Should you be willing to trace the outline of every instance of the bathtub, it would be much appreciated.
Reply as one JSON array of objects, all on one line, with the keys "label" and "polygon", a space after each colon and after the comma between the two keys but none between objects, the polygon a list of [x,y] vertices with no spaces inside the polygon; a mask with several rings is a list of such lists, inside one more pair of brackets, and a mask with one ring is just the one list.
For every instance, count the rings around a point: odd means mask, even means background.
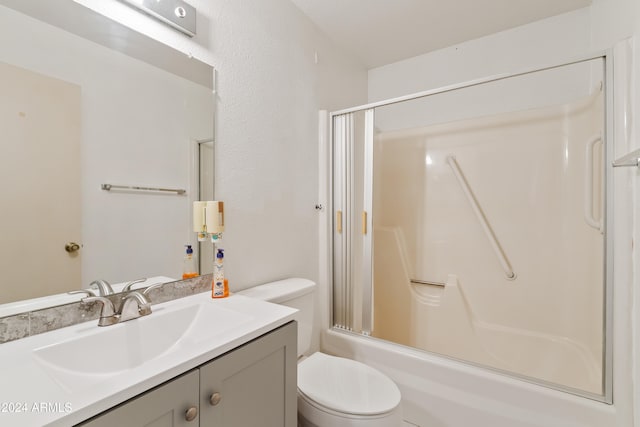
[{"label": "bathtub", "polygon": [[534,384],[489,370],[384,341],[339,330],[330,329],[323,332],[321,344],[324,352],[361,361],[383,372],[396,382],[401,391],[404,417],[408,426],[435,427],[608,427],[621,425],[615,406]]},{"label": "bathtub", "polygon": [[[605,274],[609,284],[606,296],[610,304],[604,314],[610,331],[604,343],[609,358],[606,364],[611,374],[607,376],[607,387],[612,393],[613,405],[529,382],[491,370],[374,338],[330,328],[321,331],[320,348],[324,352],[357,360],[376,368],[394,380],[402,392],[404,417],[408,426],[433,427],[625,427],[640,426],[640,391],[638,329],[638,301],[633,264],[633,185],[637,180],[636,172],[627,173],[607,168],[607,182],[611,183],[606,201],[611,210],[607,218],[609,230],[606,250],[608,265]],[[615,143],[608,146],[607,159],[615,159],[631,149],[628,117],[631,113],[632,39],[619,42],[613,50],[606,53],[606,86],[612,89],[606,99],[607,116],[606,139]],[[330,326],[335,314],[331,292],[333,227],[332,209],[319,214],[320,240],[320,283],[328,283],[327,289],[321,286],[322,328]],[[517,334],[520,346],[525,345],[534,352],[545,352],[550,349],[563,355],[571,363],[592,367],[594,363],[579,344],[583,339],[571,343],[553,336]],[[330,200],[331,155],[328,117],[320,113],[319,169],[320,173],[319,200]],[[475,323],[476,333],[483,336],[490,350],[510,351],[509,342],[514,332],[482,321],[482,315]],[[435,277],[440,281],[455,269],[442,268],[442,275]],[[393,255],[388,249],[394,245],[387,244],[384,254],[389,260]],[[467,285],[466,277],[460,274],[463,287]],[[529,331],[549,331],[541,328],[528,328]],[[440,303],[429,296],[427,303]],[[389,273],[395,280],[402,275]],[[401,333],[408,328],[394,328]],[[352,109],[331,114],[344,114]],[[373,277],[381,277],[377,271]],[[591,368],[581,371],[591,372]]]}]

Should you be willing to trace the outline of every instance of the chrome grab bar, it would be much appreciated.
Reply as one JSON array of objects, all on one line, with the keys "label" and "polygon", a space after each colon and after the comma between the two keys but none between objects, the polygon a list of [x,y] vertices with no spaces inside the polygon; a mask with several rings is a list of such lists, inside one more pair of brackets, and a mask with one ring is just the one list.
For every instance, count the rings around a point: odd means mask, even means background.
[{"label": "chrome grab bar", "polygon": [[594,189],[594,169],[593,162],[595,145],[599,142],[602,142],[602,138],[600,134],[596,134],[586,143],[585,163],[584,211],[584,219],[586,224],[602,233],[604,231],[602,218],[603,218],[602,210],[603,206],[602,199],[600,203],[600,219],[596,219],[593,214],[594,204],[594,199],[593,195]]}]

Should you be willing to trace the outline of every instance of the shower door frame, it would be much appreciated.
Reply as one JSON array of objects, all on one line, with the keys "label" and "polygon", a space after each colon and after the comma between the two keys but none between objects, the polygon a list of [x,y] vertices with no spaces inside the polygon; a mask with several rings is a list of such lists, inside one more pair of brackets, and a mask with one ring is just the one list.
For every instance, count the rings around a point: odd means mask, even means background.
[{"label": "shower door frame", "polygon": [[[434,356],[457,361],[538,385],[562,391],[604,403],[613,404],[613,230],[613,192],[614,128],[613,121],[614,113],[613,51],[609,49],[594,54],[579,56],[563,62],[545,66],[525,69],[517,72],[499,74],[445,86],[329,113],[329,164],[330,168],[329,205],[329,235],[328,242],[330,254],[328,258],[329,268],[329,290],[330,328],[341,333],[353,333],[350,328],[335,324],[334,298],[335,286],[335,253],[336,211],[334,207],[335,183],[334,121],[337,116],[360,112],[365,112],[365,184],[364,205],[368,212],[372,213],[373,163],[373,124],[376,108],[498,81],[599,59],[604,60],[604,112],[603,153],[604,175],[603,191],[605,204],[603,208],[604,240],[603,291],[603,335],[602,394],[593,393],[530,377],[438,353],[412,348]],[[364,232],[363,285],[362,305],[363,309],[362,334],[372,339],[379,339],[369,336],[373,324],[372,297],[373,278],[372,261],[372,233]],[[363,216],[363,230],[373,230],[372,215]]]}]

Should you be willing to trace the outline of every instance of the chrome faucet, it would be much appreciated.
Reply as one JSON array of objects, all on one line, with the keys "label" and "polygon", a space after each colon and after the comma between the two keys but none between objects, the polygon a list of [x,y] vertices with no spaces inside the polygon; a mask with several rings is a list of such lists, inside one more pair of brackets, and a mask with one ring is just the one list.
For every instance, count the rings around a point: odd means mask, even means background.
[{"label": "chrome faucet", "polygon": [[119,322],[122,322],[151,314],[151,304],[145,295],[136,291],[132,291],[122,298],[122,306],[119,315]]},{"label": "chrome faucet", "polygon": [[[83,303],[98,302],[102,304],[98,326],[108,326],[151,314],[151,304],[147,296],[146,288],[145,292],[141,293],[137,291],[128,292],[121,300],[120,306],[117,311],[112,301],[108,298],[100,296],[92,296],[86,297],[81,300]],[[157,287],[154,284],[153,288]]]}]

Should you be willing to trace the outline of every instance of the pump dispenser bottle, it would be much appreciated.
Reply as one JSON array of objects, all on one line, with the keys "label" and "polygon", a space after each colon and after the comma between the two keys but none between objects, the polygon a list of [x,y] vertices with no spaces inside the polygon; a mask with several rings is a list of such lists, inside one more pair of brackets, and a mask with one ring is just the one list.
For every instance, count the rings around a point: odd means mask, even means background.
[{"label": "pump dispenser bottle", "polygon": [[193,257],[193,250],[191,245],[186,245],[186,252],[183,263],[183,274],[182,276],[183,280],[195,277],[199,275],[196,268],[195,261]]},{"label": "pump dispenser bottle", "polygon": [[213,278],[212,287],[212,298],[223,298],[228,296],[228,286],[227,282],[224,277],[224,249],[218,249],[216,254],[216,258],[214,266]]}]

